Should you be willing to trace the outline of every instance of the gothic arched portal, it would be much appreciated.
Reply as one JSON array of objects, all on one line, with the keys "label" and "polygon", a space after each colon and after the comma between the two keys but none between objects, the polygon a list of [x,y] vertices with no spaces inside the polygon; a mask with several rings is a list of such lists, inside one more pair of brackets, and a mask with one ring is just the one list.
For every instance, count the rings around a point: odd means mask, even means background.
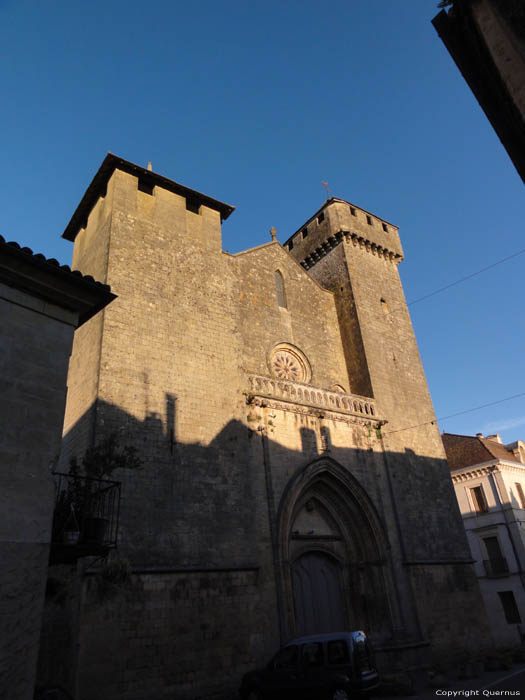
[{"label": "gothic arched portal", "polygon": [[279,542],[285,613],[284,628],[288,636],[353,629],[365,629],[377,640],[383,641],[391,637],[393,629],[392,602],[394,598],[388,558],[388,544],[382,523],[370,498],[362,486],[346,469],[330,458],[323,457],[309,464],[294,477],[283,494],[279,510]]}]

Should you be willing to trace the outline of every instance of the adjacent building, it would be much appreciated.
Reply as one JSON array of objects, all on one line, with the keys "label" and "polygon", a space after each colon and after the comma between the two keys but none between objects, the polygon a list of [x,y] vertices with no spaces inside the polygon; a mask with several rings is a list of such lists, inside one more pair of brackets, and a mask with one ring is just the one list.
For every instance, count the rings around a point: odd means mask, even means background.
[{"label": "adjacent building", "polygon": [[449,12],[443,10],[431,21],[507,151],[521,177],[525,182],[525,6],[522,0],[451,0]]},{"label": "adjacent building", "polygon": [[0,696],[9,700],[31,700],[33,695],[49,555],[55,491],[52,473],[59,456],[66,397],[66,379],[74,332],[107,305],[114,297],[109,288],[59,263],[0,237],[0,374],[1,378],[0,431],[0,562]]},{"label": "adjacent building", "polygon": [[494,640],[500,646],[511,646],[522,642],[525,631],[525,444],[520,440],[504,446],[499,435],[485,437],[481,434],[474,436],[453,435],[445,433],[442,437],[451,471],[451,475],[462,516]]}]

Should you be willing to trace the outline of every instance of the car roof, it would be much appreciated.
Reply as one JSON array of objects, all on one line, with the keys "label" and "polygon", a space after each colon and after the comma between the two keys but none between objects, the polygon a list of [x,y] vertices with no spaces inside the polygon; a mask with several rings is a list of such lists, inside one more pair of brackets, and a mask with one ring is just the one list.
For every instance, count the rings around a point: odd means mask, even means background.
[{"label": "car roof", "polygon": [[322,642],[340,639],[343,637],[353,639],[355,635],[362,635],[365,639],[366,637],[365,633],[359,630],[355,631],[346,631],[313,635],[309,635],[298,637],[288,641],[285,645],[286,646],[297,644],[316,642]]}]

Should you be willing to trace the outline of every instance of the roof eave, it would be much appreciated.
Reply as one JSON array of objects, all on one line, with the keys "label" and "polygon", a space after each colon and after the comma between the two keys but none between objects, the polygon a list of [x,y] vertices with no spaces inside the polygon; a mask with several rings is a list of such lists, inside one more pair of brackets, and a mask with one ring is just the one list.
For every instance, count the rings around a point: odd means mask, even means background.
[{"label": "roof eave", "polygon": [[0,239],[0,279],[2,283],[62,308],[76,313],[78,318],[77,327],[83,324],[117,297],[111,292],[110,287],[76,271],[72,271],[66,266],[60,266],[57,261],[47,259],[42,255],[33,253],[28,249],[21,248],[12,243],[7,243]]}]

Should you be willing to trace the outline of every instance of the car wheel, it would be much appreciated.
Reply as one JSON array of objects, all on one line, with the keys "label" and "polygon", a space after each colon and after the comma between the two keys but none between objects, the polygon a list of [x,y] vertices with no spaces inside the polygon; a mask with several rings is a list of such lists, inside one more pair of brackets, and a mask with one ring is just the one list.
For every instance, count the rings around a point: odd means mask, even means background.
[{"label": "car wheel", "polygon": [[344,689],[340,688],[334,690],[331,696],[331,700],[350,700],[350,695],[348,691]]}]

